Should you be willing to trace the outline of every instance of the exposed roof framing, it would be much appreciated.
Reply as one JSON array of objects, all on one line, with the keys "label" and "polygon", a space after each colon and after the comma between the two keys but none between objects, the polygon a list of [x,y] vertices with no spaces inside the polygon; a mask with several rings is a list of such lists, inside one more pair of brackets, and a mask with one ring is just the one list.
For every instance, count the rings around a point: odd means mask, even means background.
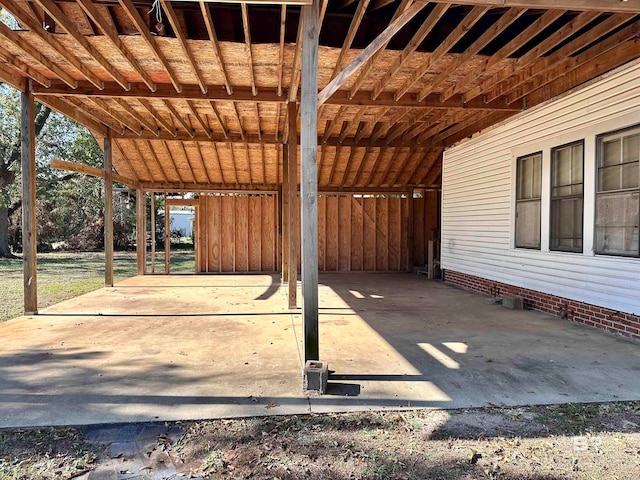
[{"label": "exposed roof framing", "polygon": [[[161,18],[149,13],[150,0],[48,0],[0,0],[0,4],[18,20],[20,31],[0,23],[0,80],[25,90],[29,78],[35,98],[90,128],[99,140],[110,128],[115,142],[113,163],[118,172],[148,188],[199,189],[274,189],[282,181],[281,143],[289,137],[285,103],[299,100],[301,36],[299,4],[180,2],[162,1]],[[344,0],[338,3],[321,0],[320,19],[331,25],[320,32],[319,67],[319,189],[437,187],[443,149],[498,122],[640,57],[640,2],[611,0]]]}]

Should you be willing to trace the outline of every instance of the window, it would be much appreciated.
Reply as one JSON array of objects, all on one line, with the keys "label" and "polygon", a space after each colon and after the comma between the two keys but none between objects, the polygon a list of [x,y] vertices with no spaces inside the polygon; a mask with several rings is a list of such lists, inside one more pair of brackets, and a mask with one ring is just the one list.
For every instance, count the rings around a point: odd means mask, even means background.
[{"label": "window", "polygon": [[574,252],[582,252],[583,226],[583,180],[584,146],[582,141],[553,149],[551,157],[551,179],[550,250]]},{"label": "window", "polygon": [[596,196],[595,253],[630,256],[640,256],[639,243],[639,216],[640,194],[639,184],[640,174],[639,164],[640,156],[640,127],[629,130],[605,135],[597,138],[598,156],[597,189]]},{"label": "window", "polygon": [[515,234],[515,247],[524,248],[540,249],[541,197],[541,183],[542,153],[537,153],[527,156],[521,157],[517,159],[516,184],[516,211]]}]

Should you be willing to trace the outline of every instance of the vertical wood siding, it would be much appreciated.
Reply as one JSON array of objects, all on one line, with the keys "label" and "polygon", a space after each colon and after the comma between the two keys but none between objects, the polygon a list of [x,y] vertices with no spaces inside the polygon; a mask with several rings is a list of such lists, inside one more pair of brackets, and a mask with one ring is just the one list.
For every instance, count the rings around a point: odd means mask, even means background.
[{"label": "vertical wood siding", "polygon": [[[593,244],[596,164],[595,153],[597,135],[640,124],[640,62],[636,61],[572,93],[526,112],[489,131],[448,150],[444,154],[443,169],[441,262],[442,268],[559,296],[628,313],[640,314],[640,259],[597,255],[593,254]],[[585,140],[584,253],[549,252],[550,166],[551,148],[579,140]],[[540,250],[517,249],[513,247],[515,163],[517,157],[539,151],[543,153],[542,246]]]}]

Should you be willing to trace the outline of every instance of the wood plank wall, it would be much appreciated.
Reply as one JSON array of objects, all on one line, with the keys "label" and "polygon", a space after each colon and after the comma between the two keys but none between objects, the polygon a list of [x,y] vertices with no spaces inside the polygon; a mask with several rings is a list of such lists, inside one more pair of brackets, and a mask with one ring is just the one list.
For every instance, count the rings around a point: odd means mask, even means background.
[{"label": "wood plank wall", "polygon": [[278,247],[276,238],[277,224],[276,216],[277,198],[276,194],[218,194],[200,196],[197,238],[198,260],[198,271],[202,273],[256,272],[273,272],[278,270]]},{"label": "wood plank wall", "polygon": [[[408,233],[409,209],[406,195],[385,193],[381,194],[320,194],[318,200],[318,227],[319,271],[351,271],[388,272],[408,270]],[[276,194],[228,194],[200,195],[198,210],[197,247],[198,273],[272,272],[280,270],[279,256],[281,251],[278,234],[278,203]],[[428,240],[438,240],[438,192],[425,191],[420,198],[414,198],[414,243],[413,262],[415,266],[424,266],[427,258]],[[294,208],[299,212],[299,201]]]},{"label": "wood plank wall", "polygon": [[[433,191],[420,191],[421,198],[413,198],[414,206],[414,255],[413,253],[414,266],[425,266],[427,262],[427,256],[429,240],[439,241],[440,236],[439,229],[439,192]],[[436,248],[434,253],[436,259],[440,259],[439,252],[439,248]]]},{"label": "wood plank wall", "polygon": [[370,195],[352,194],[320,194],[318,200],[318,221],[319,271],[407,271],[407,242],[408,208],[407,198],[398,194]]}]

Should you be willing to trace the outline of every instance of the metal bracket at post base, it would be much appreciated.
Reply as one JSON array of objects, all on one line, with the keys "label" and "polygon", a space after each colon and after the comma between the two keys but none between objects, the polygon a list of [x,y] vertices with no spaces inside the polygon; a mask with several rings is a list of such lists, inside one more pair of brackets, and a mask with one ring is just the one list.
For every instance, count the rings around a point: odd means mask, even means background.
[{"label": "metal bracket at post base", "polygon": [[321,395],[325,393],[326,391],[328,379],[328,364],[325,362],[314,360],[310,360],[306,362],[303,373],[303,390],[308,394],[316,394]]}]

